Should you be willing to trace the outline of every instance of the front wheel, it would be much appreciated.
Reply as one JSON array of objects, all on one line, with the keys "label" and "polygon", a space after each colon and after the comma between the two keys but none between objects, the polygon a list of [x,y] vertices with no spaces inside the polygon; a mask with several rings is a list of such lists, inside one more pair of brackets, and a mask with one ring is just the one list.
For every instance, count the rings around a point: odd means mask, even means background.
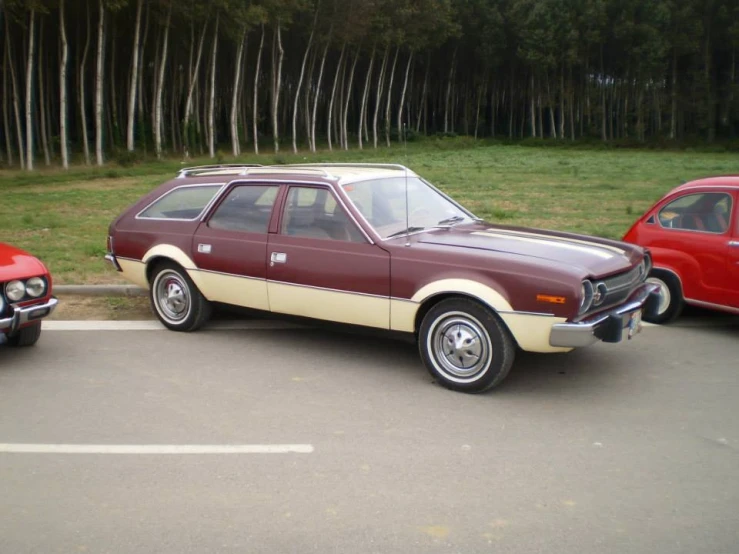
[{"label": "front wheel", "polygon": [[10,337],[8,337],[8,343],[10,346],[21,347],[27,347],[35,345],[39,339],[41,334],[41,321],[38,322],[20,329],[17,333]]},{"label": "front wheel", "polygon": [[161,322],[168,328],[172,330],[186,332],[195,331],[208,321],[212,309],[211,305],[200,292],[185,271],[179,266],[171,262],[164,262],[157,265],[152,273],[150,288],[150,300],[153,310]]},{"label": "front wheel", "polygon": [[441,301],[430,309],[423,319],[419,332],[418,342],[421,357],[429,373],[444,387],[461,392],[478,393],[491,389],[503,381],[510,371],[515,355],[515,345],[506,327],[491,310],[472,300],[455,298]]},{"label": "front wheel", "polygon": [[682,311],[684,306],[682,291],[679,280],[671,273],[659,270],[653,270],[646,281],[655,284],[659,286],[659,304],[656,313],[645,315],[644,319],[650,323],[661,324],[668,323],[676,319]]}]

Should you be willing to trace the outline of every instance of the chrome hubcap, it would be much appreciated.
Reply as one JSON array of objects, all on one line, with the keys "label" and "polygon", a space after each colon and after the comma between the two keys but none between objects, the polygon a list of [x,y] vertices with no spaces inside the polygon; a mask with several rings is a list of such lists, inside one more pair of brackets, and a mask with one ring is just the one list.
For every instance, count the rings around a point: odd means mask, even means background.
[{"label": "chrome hubcap", "polygon": [[187,317],[190,309],[190,299],[189,290],[186,284],[178,274],[170,271],[167,271],[160,274],[157,278],[155,286],[156,301],[160,312],[164,318],[173,322],[177,322]]},{"label": "chrome hubcap", "polygon": [[651,277],[647,279],[647,283],[648,282],[659,286],[659,291],[660,299],[658,309],[658,314],[663,314],[668,308],[671,302],[671,294],[669,288],[665,282],[655,277]]},{"label": "chrome hubcap", "polygon": [[456,313],[443,315],[432,325],[429,339],[432,346],[431,352],[436,362],[437,368],[455,380],[462,382],[475,379],[487,370],[492,352],[492,347],[488,333],[478,321],[465,314]]}]

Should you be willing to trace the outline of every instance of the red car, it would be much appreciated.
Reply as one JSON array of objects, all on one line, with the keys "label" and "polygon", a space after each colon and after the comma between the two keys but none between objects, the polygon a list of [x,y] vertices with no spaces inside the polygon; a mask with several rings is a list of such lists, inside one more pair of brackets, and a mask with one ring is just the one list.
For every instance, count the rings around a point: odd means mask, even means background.
[{"label": "red car", "polygon": [[47,269],[38,259],[23,251],[6,244],[0,243],[0,344],[7,343],[12,346],[31,346],[37,342],[41,333],[41,320],[53,312],[57,304],[57,299],[52,296],[52,279]]},{"label": "red car", "polygon": [[264,167],[211,166],[186,169],[148,194],[110,224],[107,259],[130,281],[149,289],[153,311],[168,329],[191,332],[206,323],[214,302],[285,314],[406,333],[416,338],[424,365],[440,384],[459,391],[481,392],[503,381],[512,365],[516,348],[537,352],[563,352],[599,341],[617,342],[639,331],[642,312],[657,304],[656,287],[644,281],[652,263],[642,248],[617,241],[524,228],[487,224],[404,166],[385,164],[326,164]]},{"label": "red car", "polygon": [[739,314],[739,176],[723,176],[696,180],[677,187],[662,198],[639,219],[626,234],[622,240],[649,248],[654,265],[647,280],[660,286],[660,302],[656,313],[644,316],[647,320],[656,323],[666,323],[678,317],[686,304]]}]

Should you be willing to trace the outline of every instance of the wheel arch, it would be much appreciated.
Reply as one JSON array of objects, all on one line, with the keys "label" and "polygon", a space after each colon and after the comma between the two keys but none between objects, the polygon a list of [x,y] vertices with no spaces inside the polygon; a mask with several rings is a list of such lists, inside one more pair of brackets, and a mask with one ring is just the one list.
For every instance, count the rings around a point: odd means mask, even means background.
[{"label": "wheel arch", "polygon": [[153,269],[160,263],[166,261],[173,262],[182,268],[192,279],[192,271],[196,266],[192,259],[179,248],[175,246],[167,244],[160,244],[150,249],[144,256],[142,260],[146,267],[145,273],[147,282],[151,282]]}]

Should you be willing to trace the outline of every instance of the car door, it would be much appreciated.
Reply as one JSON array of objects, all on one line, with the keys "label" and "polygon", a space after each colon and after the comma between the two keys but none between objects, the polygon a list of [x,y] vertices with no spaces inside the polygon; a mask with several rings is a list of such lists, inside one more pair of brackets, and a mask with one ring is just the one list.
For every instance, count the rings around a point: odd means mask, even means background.
[{"label": "car door", "polygon": [[266,279],[268,231],[281,186],[274,184],[243,183],[232,186],[198,228],[193,237],[192,249],[194,262],[199,269],[193,278],[203,294],[210,300],[260,310],[269,310],[269,304]]},{"label": "car door", "polygon": [[275,312],[345,323],[388,329],[390,316],[390,254],[374,243],[359,227],[328,187],[291,185],[284,197],[278,232],[269,236],[267,277],[270,308]]},{"label": "car door", "polygon": [[672,199],[660,207],[653,220],[655,226],[648,244],[661,256],[669,256],[670,265],[676,269],[681,279],[685,299],[712,304],[726,305],[730,281],[726,266],[731,232],[729,220],[735,204],[733,196],[724,191],[708,191],[692,191]]},{"label": "car door", "polygon": [[734,192],[734,202],[733,217],[731,225],[732,233],[729,238],[727,259],[728,269],[727,273],[729,277],[728,289],[727,293],[731,301],[731,306],[735,308],[739,308],[739,193]]}]

